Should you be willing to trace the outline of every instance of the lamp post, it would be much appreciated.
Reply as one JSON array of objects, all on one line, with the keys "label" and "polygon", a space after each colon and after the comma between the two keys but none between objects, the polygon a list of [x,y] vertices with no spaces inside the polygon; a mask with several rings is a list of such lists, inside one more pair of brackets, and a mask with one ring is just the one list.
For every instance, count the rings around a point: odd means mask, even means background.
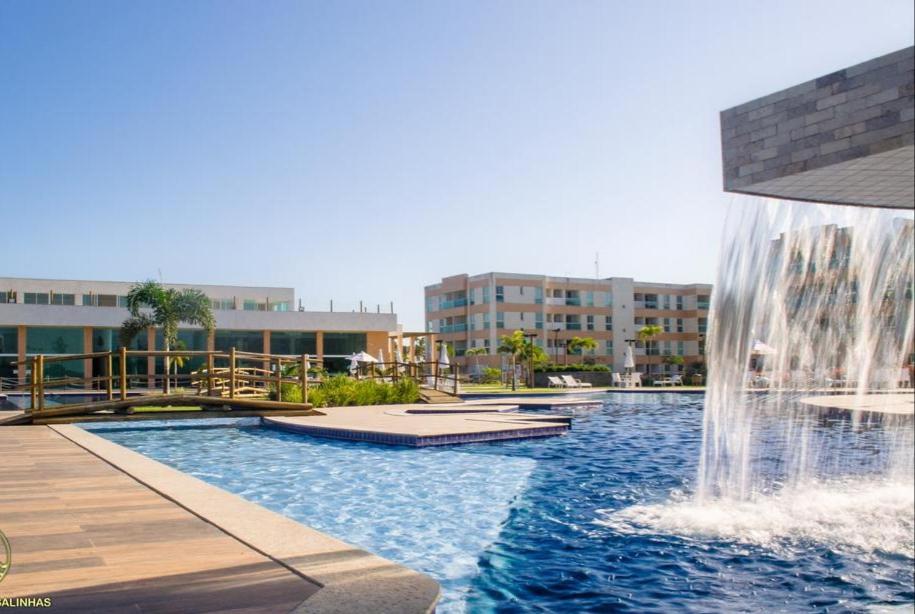
[{"label": "lamp post", "polygon": [[537,332],[526,332],[521,328],[523,336],[526,340],[529,339],[530,347],[530,351],[528,357],[528,387],[532,389],[534,386],[533,361],[533,353],[534,340],[537,336]]}]

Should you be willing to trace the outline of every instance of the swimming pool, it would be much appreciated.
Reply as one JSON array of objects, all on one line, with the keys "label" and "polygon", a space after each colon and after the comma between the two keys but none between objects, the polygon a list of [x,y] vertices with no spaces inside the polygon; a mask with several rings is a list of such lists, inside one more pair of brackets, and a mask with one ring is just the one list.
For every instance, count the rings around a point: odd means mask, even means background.
[{"label": "swimming pool", "polygon": [[[324,440],[259,426],[255,419],[218,422],[222,428],[191,428],[186,424],[84,425],[98,434],[344,540],[433,576],[444,586],[439,611],[753,611],[762,609],[859,611],[877,605],[911,604],[914,597],[910,546],[869,548],[867,544],[829,543],[770,531],[771,539],[746,538],[739,531],[703,537],[671,530],[641,529],[624,517],[627,511],[664,503],[689,494],[696,474],[701,439],[702,399],[691,394],[609,394],[600,409],[576,410],[572,430],[562,437],[416,449]],[[826,436],[848,438],[848,426],[840,421],[824,422]],[[904,516],[890,543],[912,528]]]}]

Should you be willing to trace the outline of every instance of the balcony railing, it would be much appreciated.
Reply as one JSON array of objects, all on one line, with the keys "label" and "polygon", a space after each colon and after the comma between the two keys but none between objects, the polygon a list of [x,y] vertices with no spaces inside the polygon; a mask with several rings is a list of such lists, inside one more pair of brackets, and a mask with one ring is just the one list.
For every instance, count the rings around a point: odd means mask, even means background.
[{"label": "balcony railing", "polygon": [[565,325],[566,330],[581,330],[582,326],[581,323],[575,322],[567,322]]},{"label": "balcony railing", "polygon": [[467,324],[465,323],[463,324],[459,324],[445,325],[440,327],[440,333],[446,333],[467,332]]},{"label": "balcony railing", "polygon": [[581,304],[581,299],[579,298],[571,297],[567,297],[565,300],[565,305],[570,306],[580,306]]},{"label": "balcony railing", "polygon": [[447,301],[441,301],[440,306],[440,310],[444,310],[453,308],[458,307],[463,307],[467,305],[467,298],[458,299]]}]

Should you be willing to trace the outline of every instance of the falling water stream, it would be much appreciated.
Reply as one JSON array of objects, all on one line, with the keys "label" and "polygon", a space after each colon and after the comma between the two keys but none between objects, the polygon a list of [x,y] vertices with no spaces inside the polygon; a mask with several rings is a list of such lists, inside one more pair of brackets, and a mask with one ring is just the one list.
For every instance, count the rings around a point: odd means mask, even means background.
[{"label": "falling water stream", "polygon": [[[909,212],[756,199],[740,199],[733,202],[724,233],[719,269],[713,296],[707,352],[709,375],[704,411],[703,443],[695,488],[662,504],[633,506],[614,514],[606,521],[624,530],[734,540],[779,549],[791,544],[816,543],[835,550],[915,556],[915,509],[913,416],[910,411],[913,393],[898,391],[907,382],[913,349],[913,222]],[[903,413],[824,411],[805,402],[825,394],[842,394],[841,400],[899,407]]]}]

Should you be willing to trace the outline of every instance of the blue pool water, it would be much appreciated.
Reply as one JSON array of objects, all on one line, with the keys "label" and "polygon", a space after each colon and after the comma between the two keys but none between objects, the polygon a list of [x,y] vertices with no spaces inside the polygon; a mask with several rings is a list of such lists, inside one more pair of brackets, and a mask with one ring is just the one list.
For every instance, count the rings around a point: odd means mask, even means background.
[{"label": "blue pool water", "polygon": [[[344,540],[434,576],[443,585],[441,612],[724,611],[855,611],[913,603],[912,500],[904,486],[860,483],[792,499],[787,497],[739,506],[696,506],[688,503],[701,443],[702,397],[674,394],[609,395],[602,408],[574,410],[573,430],[563,437],[418,449],[318,439],[258,426],[254,420],[222,421],[219,428],[187,428],[187,424],[84,425],[96,433]],[[850,522],[816,532],[838,503]],[[847,424],[824,423],[824,432],[848,439]]]}]

